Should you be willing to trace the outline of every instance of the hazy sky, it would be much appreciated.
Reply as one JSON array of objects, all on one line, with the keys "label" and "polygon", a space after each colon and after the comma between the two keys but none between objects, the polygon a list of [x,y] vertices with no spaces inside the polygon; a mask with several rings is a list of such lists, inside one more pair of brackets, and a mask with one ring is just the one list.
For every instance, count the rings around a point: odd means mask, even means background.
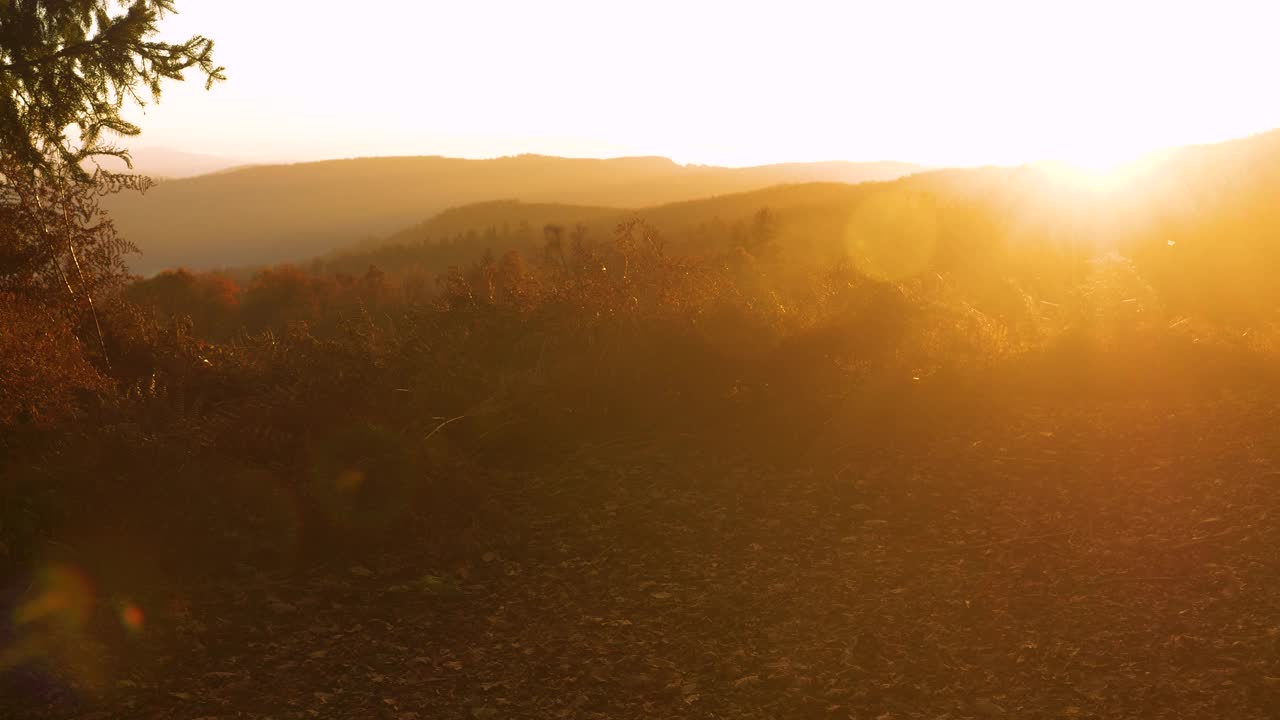
[{"label": "hazy sky", "polygon": [[1099,162],[1167,145],[1214,141],[1280,127],[1280,98],[1274,73],[1280,66],[1280,2],[1133,0],[1046,2],[1031,0],[712,1],[486,0],[178,0],[180,14],[164,20],[165,36],[208,35],[230,79],[206,94],[198,82],[169,86],[161,103],[130,115],[144,127],[143,144],[259,160],[417,154],[483,157],[529,152],[574,156],[663,155],[681,162],[740,165],[787,161],[896,159],[932,164],[1002,164],[1049,158]]}]

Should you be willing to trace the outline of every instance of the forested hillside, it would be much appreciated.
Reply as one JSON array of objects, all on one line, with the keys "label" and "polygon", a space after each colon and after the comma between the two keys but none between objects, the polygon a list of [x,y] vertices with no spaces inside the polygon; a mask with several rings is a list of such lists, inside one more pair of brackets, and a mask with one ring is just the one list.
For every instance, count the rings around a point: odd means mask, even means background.
[{"label": "forested hillside", "polygon": [[438,276],[486,251],[499,255],[513,249],[531,258],[541,255],[550,241],[568,245],[607,239],[618,224],[637,218],[662,231],[672,251],[703,257],[750,245],[766,233],[772,251],[806,263],[832,263],[847,259],[869,276],[895,281],[937,272],[966,287],[984,310],[1004,311],[989,304],[1011,284],[1048,302],[1063,302],[1093,261],[1114,253],[1132,262],[1138,275],[1153,287],[1169,310],[1270,322],[1280,297],[1270,275],[1280,260],[1280,210],[1271,199],[1280,193],[1280,131],[1223,144],[1182,148],[1143,160],[1118,179],[1104,182],[1058,165],[930,171],[893,181],[860,184],[804,183],[648,207],[625,209],[500,201],[456,207],[381,240],[331,253],[314,264],[318,271],[359,273],[371,266],[396,275]]},{"label": "forested hillside", "polygon": [[826,163],[775,165],[743,169],[678,165],[664,158],[574,159],[525,155],[487,160],[468,160],[434,157],[371,158],[255,167],[162,183],[144,195],[115,195],[105,203],[122,232],[141,249],[142,255],[133,262],[135,271],[146,274],[179,266],[204,269],[297,260],[370,238],[380,238],[449,207],[473,202],[515,198],[529,202],[556,202],[623,207],[638,207],[769,186],[784,182],[827,180],[858,182],[893,178],[921,169],[906,163]]}]

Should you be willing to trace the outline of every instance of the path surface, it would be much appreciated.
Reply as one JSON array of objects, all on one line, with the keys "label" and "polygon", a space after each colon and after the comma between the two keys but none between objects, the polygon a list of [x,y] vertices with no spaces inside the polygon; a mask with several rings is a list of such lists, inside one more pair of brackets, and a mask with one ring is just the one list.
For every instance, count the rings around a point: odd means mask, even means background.
[{"label": "path surface", "polygon": [[603,454],[566,476],[525,478],[522,494],[504,497],[512,526],[458,567],[430,567],[407,552],[305,577],[255,577],[184,598],[157,616],[154,638],[107,647],[99,699],[45,709],[47,718],[494,718],[1271,718],[1280,713],[1280,459],[1270,456],[1271,415],[1205,407],[1171,413],[1135,407],[1096,415],[1046,413],[939,443],[929,455],[852,457],[837,470],[777,472],[734,463],[626,460]]}]

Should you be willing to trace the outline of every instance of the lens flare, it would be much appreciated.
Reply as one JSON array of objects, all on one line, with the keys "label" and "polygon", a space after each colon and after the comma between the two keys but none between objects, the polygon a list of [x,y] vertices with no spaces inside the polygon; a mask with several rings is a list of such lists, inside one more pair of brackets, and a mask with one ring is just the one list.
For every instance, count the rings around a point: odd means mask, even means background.
[{"label": "lens flare", "polygon": [[897,281],[916,275],[928,268],[936,253],[938,231],[936,214],[932,199],[923,195],[897,194],[885,192],[870,196],[853,210],[845,230],[845,247],[861,272],[880,280]]},{"label": "lens flare", "polygon": [[96,688],[104,685],[106,676],[101,649],[91,636],[90,628],[95,602],[94,588],[86,575],[74,566],[52,563],[37,575],[27,598],[12,609],[10,616],[14,637],[10,644],[0,649],[0,672],[33,663],[37,666],[56,667],[62,676],[71,678],[83,688]]},{"label": "lens flare", "polygon": [[31,599],[17,607],[13,613],[13,620],[16,626],[27,626],[44,623],[70,629],[81,627],[89,616],[93,602],[93,589],[88,579],[75,568],[63,565],[52,565],[41,572],[36,585],[38,591]]},{"label": "lens flare", "polygon": [[141,608],[131,602],[123,602],[119,612],[120,620],[125,629],[132,634],[139,634],[143,629],[145,621],[145,616]]},{"label": "lens flare", "polygon": [[339,474],[336,480],[336,488],[343,493],[357,493],[365,482],[365,473],[358,469],[349,469]]}]

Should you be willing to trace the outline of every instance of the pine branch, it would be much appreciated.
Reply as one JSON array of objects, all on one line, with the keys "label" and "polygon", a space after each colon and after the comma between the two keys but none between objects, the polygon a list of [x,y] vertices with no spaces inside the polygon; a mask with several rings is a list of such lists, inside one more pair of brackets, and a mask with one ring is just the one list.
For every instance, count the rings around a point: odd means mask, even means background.
[{"label": "pine branch", "polygon": [[14,72],[79,56],[97,48],[105,46],[109,43],[110,38],[104,35],[99,35],[91,39],[77,44],[69,45],[54,53],[37,58],[15,62],[5,63],[0,63],[0,72]]}]

